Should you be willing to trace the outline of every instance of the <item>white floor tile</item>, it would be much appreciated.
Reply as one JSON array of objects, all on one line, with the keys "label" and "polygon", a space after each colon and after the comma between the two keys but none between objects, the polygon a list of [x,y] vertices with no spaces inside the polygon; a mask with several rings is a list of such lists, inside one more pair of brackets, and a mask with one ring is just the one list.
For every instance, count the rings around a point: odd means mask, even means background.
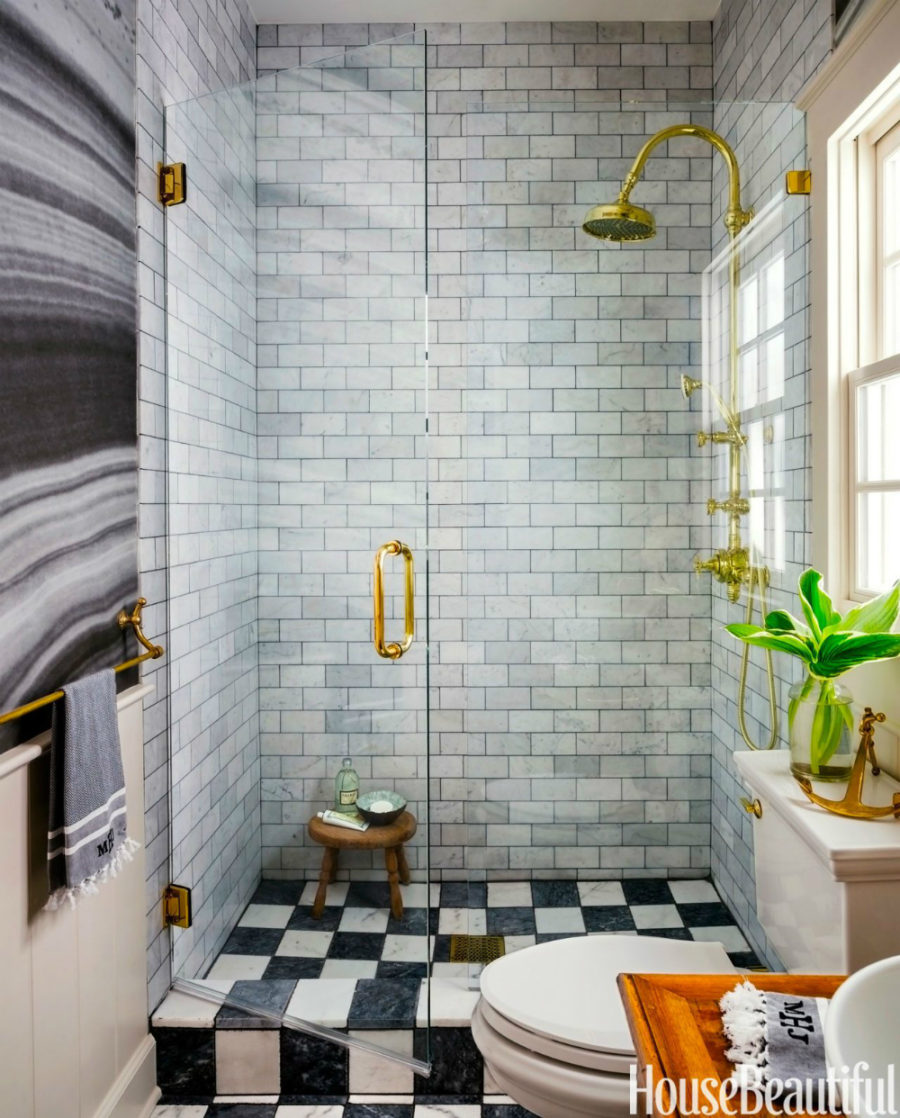
[{"label": "white floor tile", "polygon": [[309,1021],[334,1028],[346,1028],[348,1014],[356,987],[356,978],[336,978],[326,980],[318,979],[303,979],[299,980],[287,1008],[287,1014],[303,1021]]},{"label": "white floor tile", "polygon": [[285,932],[275,954],[279,956],[289,956],[309,958],[325,958],[333,936],[333,932],[301,931],[289,931]]},{"label": "white floor tile", "polygon": [[414,1101],[414,1095],[383,1095],[355,1094],[351,1093],[348,1097],[348,1102],[356,1104],[378,1103],[391,1104],[412,1104]]},{"label": "white floor tile", "polygon": [[221,1103],[231,1103],[235,1104],[240,1103],[268,1104],[277,1103],[279,1099],[280,1095],[216,1095],[213,1101],[218,1104]]},{"label": "white floor tile", "polygon": [[577,885],[582,906],[625,905],[626,901],[622,885],[616,881],[596,881],[592,882],[578,882]]},{"label": "white floor tile", "polygon": [[485,909],[463,908],[440,908],[438,932],[442,934],[455,934],[482,935],[486,934],[486,913]]},{"label": "white floor tile", "polygon": [[535,925],[537,933],[584,933],[586,929],[583,916],[580,908],[550,907],[550,908],[535,908]]},{"label": "white floor tile", "polygon": [[720,901],[720,897],[711,883],[706,881],[699,881],[686,880],[682,881],[669,881],[669,888],[676,903],[699,903]]},{"label": "white floor tile", "polygon": [[287,927],[288,922],[294,911],[293,905],[249,904],[237,926],[276,929],[283,929]]},{"label": "white floor tile", "polygon": [[720,942],[726,951],[750,951],[749,945],[738,928],[734,925],[724,926],[696,927],[689,929],[694,940],[705,942]]},{"label": "white floor tile", "polygon": [[[431,1025],[438,1027],[469,1027],[473,1012],[480,995],[477,979],[473,990],[466,975],[461,977],[433,979],[431,987]],[[416,1027],[427,1027],[427,1001],[424,979],[418,1003]]]},{"label": "white floor tile", "polygon": [[280,1087],[280,1033],[278,1029],[253,1030],[240,1029],[236,1030],[218,1029],[215,1034],[216,1082],[224,1094],[232,1095],[277,1094]]},{"label": "white floor tile", "polygon": [[[339,906],[344,904],[349,888],[349,882],[336,882],[329,885],[326,892],[326,906]],[[304,886],[299,903],[303,905],[313,906],[318,887],[318,882],[309,882]]]},{"label": "white floor tile", "polygon": [[[411,1068],[387,1060],[379,1054],[352,1047],[349,1052],[349,1091],[359,1091],[376,1083],[385,1093],[408,1094],[414,1092],[414,1074]],[[364,1040],[406,1057],[413,1057],[413,1029],[401,1030],[350,1030],[349,1037]]]},{"label": "white floor tile", "polygon": [[[437,907],[440,902],[440,884],[428,885],[424,883],[412,883],[400,887],[402,900],[405,908],[414,908]],[[430,899],[430,903],[426,903],[426,899]]]},{"label": "white floor tile", "polygon": [[152,1024],[159,1027],[213,1027],[215,1018],[226,993],[232,988],[233,980],[222,980],[197,981],[216,994],[216,1001],[181,991],[171,991],[152,1015]]},{"label": "white floor tile", "polygon": [[269,960],[269,956],[263,955],[250,955],[222,954],[217,959],[206,976],[208,980],[226,979],[231,980],[254,980],[261,979]]},{"label": "white floor tile", "polygon": [[536,936],[532,934],[523,934],[519,935],[509,935],[504,937],[505,949],[507,954],[536,944]]},{"label": "white floor tile", "polygon": [[669,928],[682,927],[683,922],[674,905],[658,904],[660,905],[631,905],[631,912],[637,929]]},{"label": "white floor tile", "polygon": [[489,882],[487,888],[487,903],[489,907],[530,907],[532,903],[532,896],[530,882]]},{"label": "white floor tile", "polygon": [[388,909],[344,908],[339,927],[340,932],[359,932],[380,933],[386,930],[390,914]]},{"label": "white floor tile", "polygon": [[360,960],[326,959],[319,977],[323,979],[336,978],[376,978],[378,962],[374,960]]},{"label": "white floor tile", "polygon": [[191,1105],[167,1104],[156,1106],[151,1114],[151,1118],[205,1118],[208,1109],[206,1105]]},{"label": "white floor tile", "polygon": [[[410,935],[388,934],[385,939],[385,943],[382,957],[382,961],[425,962],[427,949],[424,935]],[[434,936],[430,937],[432,951],[434,942]]]}]

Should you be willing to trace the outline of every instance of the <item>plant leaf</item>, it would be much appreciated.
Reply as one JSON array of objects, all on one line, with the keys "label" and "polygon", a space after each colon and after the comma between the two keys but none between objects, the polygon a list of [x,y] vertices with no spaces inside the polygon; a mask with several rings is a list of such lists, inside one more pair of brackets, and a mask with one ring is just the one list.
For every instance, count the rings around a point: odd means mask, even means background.
[{"label": "plant leaf", "polygon": [[834,678],[853,668],[865,663],[894,658],[900,655],[900,635],[852,633],[832,633],[823,640],[813,661],[810,665],[810,671],[817,676],[824,678]]},{"label": "plant leaf", "polygon": [[868,634],[889,633],[897,618],[900,607],[900,579],[892,587],[877,597],[849,611],[846,615],[833,629],[837,632],[853,631]]},{"label": "plant leaf", "polygon": [[813,661],[816,649],[810,647],[809,641],[794,633],[782,632],[771,633],[767,630],[751,624],[741,623],[733,623],[725,627],[730,633],[746,643],[755,646],[783,652],[800,657],[809,664]]},{"label": "plant leaf", "polygon": [[803,611],[814,638],[820,641],[822,637],[822,630],[829,626],[841,622],[840,614],[834,610],[831,599],[820,585],[822,576],[820,572],[810,567],[799,578],[799,594]]},{"label": "plant leaf", "polygon": [[774,610],[765,617],[765,628],[772,632],[796,632],[809,637],[809,630],[805,625],[788,612],[784,610]]}]

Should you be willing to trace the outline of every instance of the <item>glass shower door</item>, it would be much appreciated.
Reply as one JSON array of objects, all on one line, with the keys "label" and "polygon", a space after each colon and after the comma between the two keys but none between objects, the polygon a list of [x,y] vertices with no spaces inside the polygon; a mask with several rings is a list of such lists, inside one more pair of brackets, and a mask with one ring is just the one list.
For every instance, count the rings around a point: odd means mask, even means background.
[{"label": "glass shower door", "polygon": [[[384,1051],[418,1067],[428,1061],[429,882],[426,597],[425,165],[424,34],[419,33],[263,77],[248,87],[174,107],[167,115],[167,161],[188,163],[188,202],[167,212],[170,601],[172,662],[171,835],[172,879],[193,889],[194,926],[173,932],[173,973],[182,984],[201,981],[225,994],[224,1020],[245,1009],[271,1025],[281,1020],[346,1044]],[[406,800],[401,833],[372,824],[364,833],[315,819],[334,805],[335,777],[345,757],[359,776],[359,793],[386,791]]]}]

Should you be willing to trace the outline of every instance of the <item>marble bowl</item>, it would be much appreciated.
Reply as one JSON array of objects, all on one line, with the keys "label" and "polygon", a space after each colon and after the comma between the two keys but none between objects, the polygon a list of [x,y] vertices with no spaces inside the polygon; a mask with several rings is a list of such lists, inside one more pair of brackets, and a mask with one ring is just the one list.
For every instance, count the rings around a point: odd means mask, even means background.
[{"label": "marble bowl", "polygon": [[356,806],[359,814],[373,826],[384,826],[393,822],[402,814],[408,802],[400,795],[392,791],[382,790],[376,790],[364,794],[358,797]]}]

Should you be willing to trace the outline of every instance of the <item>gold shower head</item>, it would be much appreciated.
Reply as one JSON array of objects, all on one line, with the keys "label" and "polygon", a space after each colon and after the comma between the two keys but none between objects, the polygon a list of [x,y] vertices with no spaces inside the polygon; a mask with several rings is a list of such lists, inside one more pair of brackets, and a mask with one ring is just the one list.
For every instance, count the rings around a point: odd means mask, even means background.
[{"label": "gold shower head", "polygon": [[648,239],[654,237],[656,230],[655,220],[650,212],[628,202],[619,201],[597,205],[588,212],[583,224],[584,232],[598,238],[617,242]]},{"label": "gold shower head", "polygon": [[697,379],[693,378],[686,374],[682,374],[681,379],[681,391],[685,400],[690,399],[694,391],[703,386],[703,382]]}]

